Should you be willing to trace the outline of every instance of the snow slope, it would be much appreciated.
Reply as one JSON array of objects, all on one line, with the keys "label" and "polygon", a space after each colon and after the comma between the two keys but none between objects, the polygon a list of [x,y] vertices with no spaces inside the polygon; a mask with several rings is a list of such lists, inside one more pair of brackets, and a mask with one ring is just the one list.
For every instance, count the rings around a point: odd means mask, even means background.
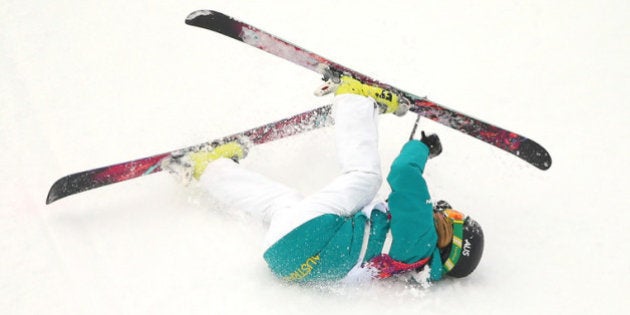
[{"label": "snow slope", "polygon": [[[12,314],[382,314],[620,314],[630,312],[630,244],[624,239],[630,224],[628,189],[629,91],[629,5],[627,1],[415,1],[172,1],[4,1],[0,6],[0,138],[4,154],[0,158],[0,314]],[[426,290],[386,282],[360,287],[299,287],[283,285],[270,275],[261,257],[262,225],[212,200],[197,187],[181,188],[168,175],[160,174],[76,195],[47,206],[43,205],[50,184],[63,175],[188,146],[296,113],[331,101],[311,96],[320,79],[306,70],[223,37],[183,24],[188,13],[199,8],[223,11],[348,66],[405,89],[525,135],[543,144],[553,156],[553,167],[544,173],[501,151],[424,119],[421,128],[440,134],[446,151],[428,166],[426,174],[432,194],[473,215],[483,225],[487,240],[485,255],[476,273],[465,279],[443,281]],[[337,171],[330,130],[322,130],[255,148],[242,165],[309,192],[326,183]],[[401,118],[390,116],[381,118],[382,154],[385,169],[404,141],[414,121],[411,115]]]}]

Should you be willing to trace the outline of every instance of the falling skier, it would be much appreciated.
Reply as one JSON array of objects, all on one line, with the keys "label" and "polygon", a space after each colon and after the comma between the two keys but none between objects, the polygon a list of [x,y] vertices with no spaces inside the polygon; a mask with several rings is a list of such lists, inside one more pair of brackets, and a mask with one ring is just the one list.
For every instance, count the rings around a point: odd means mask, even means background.
[{"label": "falling skier", "polygon": [[161,166],[187,183],[195,179],[215,197],[237,208],[262,218],[269,226],[264,245],[266,249],[263,256],[272,272],[280,278],[292,282],[333,281],[357,282],[369,279],[382,279],[394,276],[417,281],[438,281],[444,276],[463,277],[474,271],[482,256],[484,241],[482,229],[476,221],[453,209],[447,202],[439,201],[433,207],[423,173],[427,160],[441,154],[442,146],[437,134],[427,135],[423,132],[420,140],[410,139],[392,164],[387,178],[391,192],[386,202],[374,200],[382,182],[381,166],[379,161],[377,122],[379,111],[403,115],[407,109],[404,103],[397,95],[378,87],[365,84],[349,76],[341,76],[339,84],[330,87],[336,92],[333,104],[336,133],[336,146],[342,173],[319,191],[306,197],[296,190],[240,167],[236,162],[247,155],[246,145],[238,142],[222,143],[210,152],[193,152],[165,159]]}]

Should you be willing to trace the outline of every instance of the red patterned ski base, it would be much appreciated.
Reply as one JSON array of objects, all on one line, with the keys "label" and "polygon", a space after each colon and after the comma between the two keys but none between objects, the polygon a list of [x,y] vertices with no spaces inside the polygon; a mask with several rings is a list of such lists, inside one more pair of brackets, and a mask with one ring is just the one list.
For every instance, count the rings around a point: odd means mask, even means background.
[{"label": "red patterned ski base", "polygon": [[546,149],[531,139],[453,110],[422,97],[406,92],[336,63],[277,37],[246,23],[237,20],[222,13],[210,10],[202,10],[191,13],[186,20],[187,24],[211,30],[242,42],[314,71],[324,76],[345,74],[350,75],[364,82],[390,90],[411,101],[412,105],[410,110],[416,113],[504,150],[520,158],[541,170],[547,170],[551,165],[551,158]]},{"label": "red patterned ski base", "polygon": [[172,155],[178,155],[184,152],[211,150],[214,143],[224,143],[247,138],[250,145],[258,145],[316,129],[332,125],[334,123],[330,114],[331,106],[327,105],[297,115],[215,140],[178,150],[135,160],[68,175],[56,181],[50,189],[46,201],[46,205],[65,197],[85,191],[162,171],[160,166],[163,159]]}]

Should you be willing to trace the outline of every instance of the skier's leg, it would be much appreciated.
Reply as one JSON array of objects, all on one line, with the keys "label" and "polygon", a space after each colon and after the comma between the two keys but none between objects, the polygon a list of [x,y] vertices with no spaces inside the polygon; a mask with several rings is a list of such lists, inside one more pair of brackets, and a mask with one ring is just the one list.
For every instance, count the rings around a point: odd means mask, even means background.
[{"label": "skier's leg", "polygon": [[321,190],[305,198],[293,206],[280,209],[273,214],[265,243],[268,247],[298,226],[318,216],[326,214],[334,214],[342,216],[348,216],[357,212],[373,200],[380,187],[382,180],[378,150],[377,117],[378,113],[373,100],[362,96],[348,94],[335,97],[334,108],[337,150],[342,173]]},{"label": "skier's leg", "polygon": [[299,192],[251,171],[245,170],[229,159],[219,159],[209,164],[199,181],[218,199],[244,211],[260,216],[271,225],[265,241],[267,247],[300,225],[320,215],[333,214],[344,216],[352,215],[371,202],[380,187],[382,180],[378,150],[377,118],[378,112],[373,99],[351,94],[335,96],[334,107],[337,151],[342,173],[321,190],[305,199]]},{"label": "skier's leg", "polygon": [[307,203],[316,210],[347,216],[355,213],[373,200],[380,187],[382,180],[380,161],[378,150],[378,135],[377,122],[378,111],[373,99],[351,94],[343,94],[335,97],[334,102],[334,110],[336,130],[336,139],[337,153],[341,168],[341,174],[321,190],[305,199],[302,203]]},{"label": "skier's leg", "polygon": [[260,174],[242,168],[236,163],[229,159],[221,158],[209,164],[204,173],[199,180],[202,185],[217,199],[229,205],[263,219],[263,221],[268,223],[273,217],[275,212],[281,209],[291,207],[302,200],[303,196],[296,190],[274,181]]}]

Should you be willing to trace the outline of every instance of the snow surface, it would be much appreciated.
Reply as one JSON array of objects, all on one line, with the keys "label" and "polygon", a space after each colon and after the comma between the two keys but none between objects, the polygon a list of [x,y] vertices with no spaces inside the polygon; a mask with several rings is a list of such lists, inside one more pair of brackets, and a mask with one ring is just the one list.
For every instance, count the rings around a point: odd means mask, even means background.
[{"label": "snow surface", "polygon": [[[582,314],[629,314],[630,266],[628,175],[630,39],[629,1],[328,1],[26,1],[4,0],[0,6],[0,143],[4,153],[0,158],[0,314]],[[425,290],[388,282],[354,287],[296,287],[274,280],[261,257],[262,224],[213,201],[200,188],[181,188],[165,173],[82,193],[47,206],[43,205],[49,186],[63,175],[176,149],[252,127],[330,102],[310,94],[321,81],[311,72],[221,36],[183,24],[188,13],[198,9],[213,9],[225,12],[347,66],[456,109],[526,135],[546,146],[553,158],[551,170],[543,172],[497,149],[424,119],[421,128],[440,134],[445,152],[429,164],[426,174],[432,194],[473,215],[485,227],[486,251],[478,270],[466,279],[443,281]],[[254,148],[242,165],[309,192],[326,183],[337,172],[330,130],[323,130]],[[387,116],[381,118],[382,154],[385,169],[408,135],[414,117]]]}]

